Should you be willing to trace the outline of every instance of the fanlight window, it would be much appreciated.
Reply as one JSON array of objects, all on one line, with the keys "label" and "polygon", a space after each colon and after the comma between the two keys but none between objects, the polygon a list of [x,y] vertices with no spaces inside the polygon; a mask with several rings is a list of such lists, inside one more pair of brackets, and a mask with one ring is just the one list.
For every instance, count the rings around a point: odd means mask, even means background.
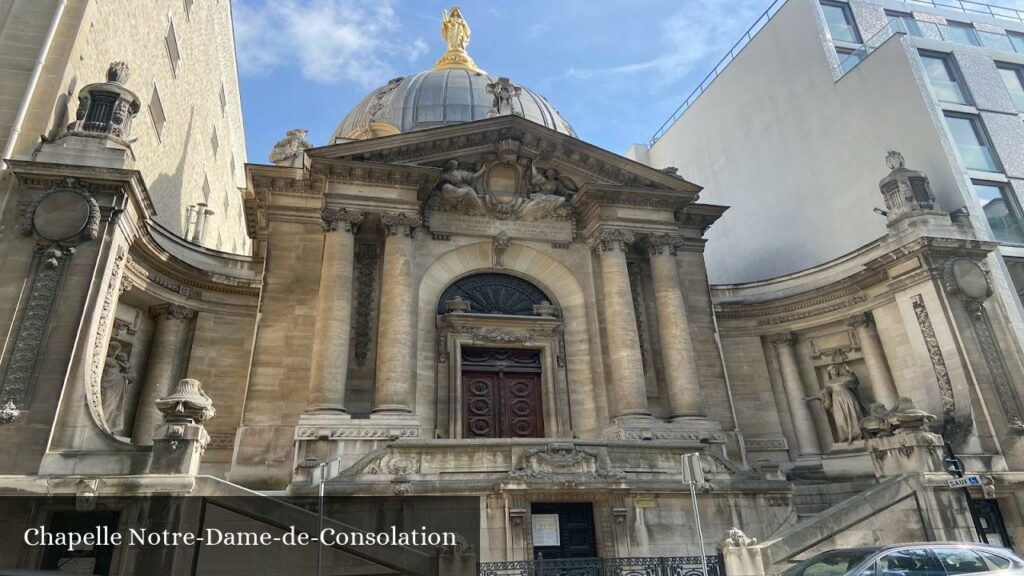
[{"label": "fanlight window", "polygon": [[458,298],[468,302],[470,306],[469,312],[482,314],[517,315],[527,316],[534,315],[534,305],[550,302],[550,298],[540,289],[527,281],[512,275],[496,273],[484,273],[466,277],[457,281],[446,289],[439,301],[438,314],[445,314],[445,303]]}]

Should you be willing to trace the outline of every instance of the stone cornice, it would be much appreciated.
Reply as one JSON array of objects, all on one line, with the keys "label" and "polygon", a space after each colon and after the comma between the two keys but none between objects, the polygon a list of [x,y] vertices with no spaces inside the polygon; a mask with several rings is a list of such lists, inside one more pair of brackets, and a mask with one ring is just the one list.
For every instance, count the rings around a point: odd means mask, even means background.
[{"label": "stone cornice", "polygon": [[[930,276],[941,277],[944,272],[943,266],[950,257],[969,257],[979,261],[995,247],[995,243],[966,239],[921,237],[866,262],[861,270],[825,286],[773,300],[750,303],[732,301],[726,304],[716,304],[717,315],[722,320],[745,319],[755,320],[758,326],[771,326],[821,316],[849,308],[852,314],[859,305],[869,300],[866,290],[879,284],[897,282],[901,285],[917,283]],[[927,267],[917,264],[904,270],[903,263],[916,261],[927,262]]]},{"label": "stone cornice", "polygon": [[574,200],[575,205],[584,216],[600,206],[607,206],[654,209],[676,212],[692,204],[696,199],[697,195],[696,191],[684,191],[616,185],[589,182],[584,184]]},{"label": "stone cornice", "polygon": [[70,178],[76,179],[76,187],[82,188],[94,195],[126,193],[135,205],[142,218],[152,218],[156,216],[156,211],[140,171],[134,170],[39,162],[23,160],[6,159],[5,161],[22,186],[35,189],[47,189],[61,185]]},{"label": "stone cornice", "polygon": [[525,150],[533,155],[550,159],[586,174],[595,181],[645,188],[663,188],[697,194],[701,188],[680,177],[654,169],[517,116],[502,116],[472,122],[310,149],[305,152],[313,159],[342,158],[383,163],[420,164],[445,160],[468,153],[490,151],[494,142],[510,138],[521,141]]},{"label": "stone cornice", "polygon": [[427,191],[435,185],[440,172],[439,168],[388,163],[313,157],[311,161],[310,174],[311,178],[325,178],[331,182],[348,182],[412,188]]},{"label": "stone cornice", "polygon": [[699,232],[699,236],[703,236],[706,232],[730,207],[725,206],[708,204],[691,203],[681,210],[676,213],[677,220],[683,228],[694,229]]}]

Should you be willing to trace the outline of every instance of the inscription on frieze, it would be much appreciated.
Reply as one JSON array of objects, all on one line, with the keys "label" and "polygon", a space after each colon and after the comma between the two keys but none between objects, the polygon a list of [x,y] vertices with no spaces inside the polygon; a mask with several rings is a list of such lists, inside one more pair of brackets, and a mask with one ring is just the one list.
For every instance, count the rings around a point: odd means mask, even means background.
[{"label": "inscription on frieze", "polygon": [[484,217],[448,212],[434,212],[430,214],[429,227],[433,234],[452,234],[487,237],[492,238],[503,232],[511,238],[531,239],[562,243],[568,243],[573,240],[574,222],[570,220],[560,221],[532,221],[500,220]]}]

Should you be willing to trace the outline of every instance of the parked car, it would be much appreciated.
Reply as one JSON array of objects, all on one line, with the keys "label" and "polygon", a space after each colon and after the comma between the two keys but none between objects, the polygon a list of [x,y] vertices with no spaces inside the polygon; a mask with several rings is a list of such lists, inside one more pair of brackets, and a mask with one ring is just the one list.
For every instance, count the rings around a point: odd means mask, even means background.
[{"label": "parked car", "polygon": [[996,574],[1000,576],[1024,576],[1024,561],[1008,549],[977,543],[947,542],[927,542],[830,550],[811,557],[783,571],[780,576],[952,576]]}]

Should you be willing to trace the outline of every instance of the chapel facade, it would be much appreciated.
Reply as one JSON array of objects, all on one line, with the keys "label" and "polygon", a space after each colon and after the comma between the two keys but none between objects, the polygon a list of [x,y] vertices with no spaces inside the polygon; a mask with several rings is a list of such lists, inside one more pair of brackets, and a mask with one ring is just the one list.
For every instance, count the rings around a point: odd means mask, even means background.
[{"label": "chapel facade", "polygon": [[[671,168],[655,169],[585,143],[544,97],[504,77],[487,74],[468,56],[469,27],[455,8],[441,24],[447,50],[433,68],[376,88],[342,120],[327,146],[311,147],[301,129],[292,131],[273,149],[269,164],[246,164],[245,210],[253,254],[243,256],[203,249],[156,225],[148,185],[125,152],[136,100],[132,87],[115,81],[86,86],[82,117],[33,157],[6,159],[15,181],[0,233],[3,283],[24,285],[20,297],[0,300],[0,315],[11,328],[0,367],[0,439],[15,455],[0,464],[0,490],[8,534],[41,522],[186,528],[254,523],[278,530],[315,523],[315,496],[322,485],[330,525],[368,531],[426,526],[459,534],[457,546],[332,546],[323,560],[330,569],[357,574],[532,574],[538,566],[616,574],[675,574],[700,569],[702,554],[718,574],[767,574],[827,547],[884,541],[986,539],[1013,547],[1023,541],[1022,357],[984,266],[993,244],[977,240],[969,224],[936,210],[929,180],[892,150],[877,194],[887,207],[888,234],[838,260],[786,277],[745,285],[708,286],[703,253],[705,232],[728,211],[700,200],[701,188]],[[174,550],[93,548],[78,555],[106,574],[243,574],[257,567],[295,574],[312,566],[308,549],[253,549],[241,560],[213,546]],[[15,568],[47,568],[65,558],[59,549],[20,546],[12,536],[0,553]],[[954,456],[980,481],[969,497],[945,487]],[[695,496],[681,476],[686,454],[699,454]],[[175,505],[157,506],[153,496],[191,496]]]}]

